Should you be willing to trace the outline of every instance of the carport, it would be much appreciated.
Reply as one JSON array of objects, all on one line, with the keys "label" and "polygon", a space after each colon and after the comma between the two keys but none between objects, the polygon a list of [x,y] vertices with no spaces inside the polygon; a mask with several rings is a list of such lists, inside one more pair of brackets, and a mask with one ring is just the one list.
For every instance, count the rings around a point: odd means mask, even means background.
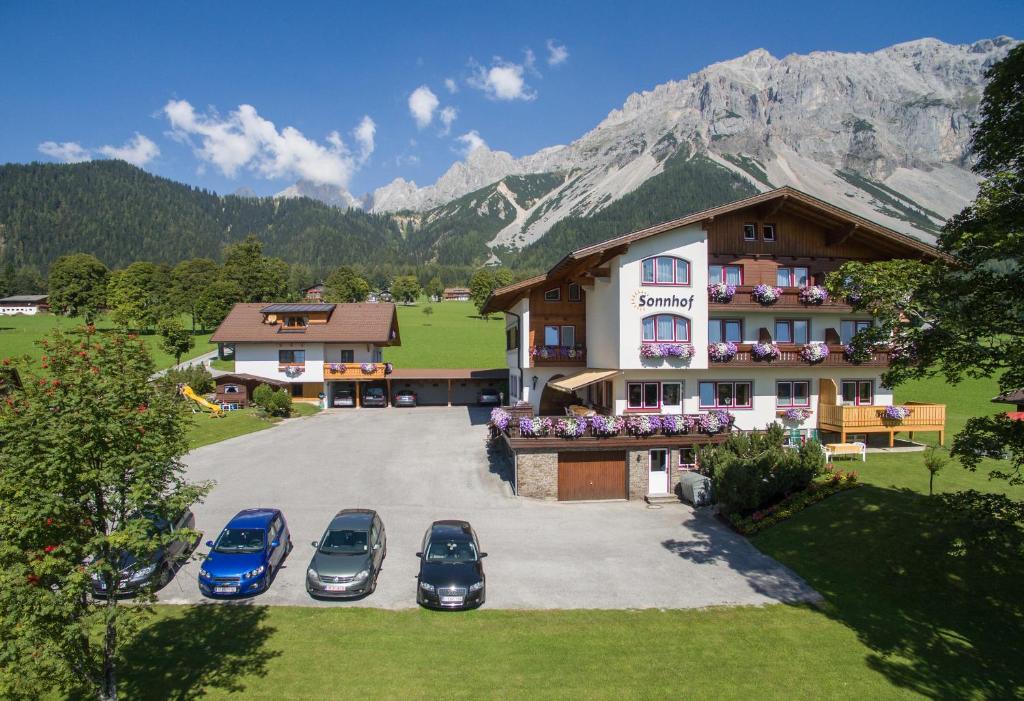
[{"label": "carport", "polygon": [[434,368],[395,368],[389,378],[389,396],[393,397],[395,392],[401,389],[410,389],[416,392],[419,404],[443,406],[470,405],[476,402],[478,392],[485,388],[494,388],[508,396],[508,370],[503,368],[495,369],[482,369],[464,368],[460,369]]}]

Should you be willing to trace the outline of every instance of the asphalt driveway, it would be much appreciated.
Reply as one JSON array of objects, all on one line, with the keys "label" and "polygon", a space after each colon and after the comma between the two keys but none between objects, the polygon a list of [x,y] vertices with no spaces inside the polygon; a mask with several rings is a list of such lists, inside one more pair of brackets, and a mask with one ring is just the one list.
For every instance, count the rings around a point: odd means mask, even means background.
[{"label": "asphalt driveway", "polygon": [[[680,608],[801,601],[818,597],[804,581],[718,522],[707,510],[695,511],[681,504],[651,510],[642,502],[567,504],[518,499],[488,459],[485,442],[487,410],[422,407],[414,409],[332,410],[196,450],[186,457],[190,479],[217,481],[206,501],[194,508],[203,542],[214,537],[236,511],[257,506],[280,507],[288,520],[295,546],[269,591],[255,598],[259,603],[290,605],[369,606],[395,609],[415,606],[417,551],[426,528],[434,519],[459,518],[472,522],[487,553],[488,608]],[[388,552],[375,594],[353,602],[318,602],[306,595],[303,578],[316,541],[336,510],[352,507],[374,508],[381,514],[388,532]],[[158,597],[169,604],[204,601],[196,586],[197,560],[185,565]]]}]

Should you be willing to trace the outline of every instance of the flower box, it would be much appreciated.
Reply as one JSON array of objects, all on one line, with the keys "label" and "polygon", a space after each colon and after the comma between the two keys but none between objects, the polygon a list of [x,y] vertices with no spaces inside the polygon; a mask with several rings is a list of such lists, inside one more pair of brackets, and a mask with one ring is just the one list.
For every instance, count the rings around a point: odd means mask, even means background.
[{"label": "flower box", "polygon": [[751,297],[763,306],[769,306],[776,303],[781,297],[783,293],[782,287],[775,287],[762,283],[755,286],[751,293]]},{"label": "flower box", "polygon": [[736,355],[738,349],[736,344],[732,342],[721,342],[709,344],[708,349],[709,359],[714,362],[727,362],[733,359]]},{"label": "flower box", "polygon": [[643,343],[640,348],[640,356],[645,359],[670,358],[689,359],[695,354],[695,350],[692,344],[686,343]]},{"label": "flower box", "polygon": [[816,364],[822,362],[829,357],[830,352],[827,344],[820,342],[812,342],[804,345],[800,351],[800,357],[807,362],[811,364]]},{"label": "flower box", "polygon": [[735,295],[736,287],[725,283],[713,283],[708,285],[708,291],[709,301],[720,303],[727,303],[731,301]]},{"label": "flower box", "polygon": [[912,409],[904,406],[897,406],[889,405],[878,412],[879,417],[885,420],[899,422],[912,415]]},{"label": "flower box", "polygon": [[755,361],[770,362],[781,358],[781,351],[776,343],[763,343],[759,342],[754,344],[751,349],[751,356]]},{"label": "flower box", "polygon": [[802,303],[810,305],[821,305],[828,301],[829,297],[829,293],[824,287],[817,285],[811,285],[801,289],[799,293],[799,299]]}]

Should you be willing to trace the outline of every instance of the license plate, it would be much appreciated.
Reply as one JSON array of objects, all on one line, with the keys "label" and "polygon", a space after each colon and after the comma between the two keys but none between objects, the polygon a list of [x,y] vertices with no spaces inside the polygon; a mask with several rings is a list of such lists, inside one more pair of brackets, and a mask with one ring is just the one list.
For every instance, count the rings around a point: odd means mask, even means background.
[{"label": "license plate", "polygon": [[442,604],[463,604],[463,597],[455,596],[441,596],[440,600]]},{"label": "license plate", "polygon": [[238,587],[234,586],[214,586],[214,593],[220,593],[224,594],[235,593],[238,591]]},{"label": "license plate", "polygon": [[347,589],[347,585],[343,584],[324,584],[325,591],[329,591],[334,592],[344,591]]}]

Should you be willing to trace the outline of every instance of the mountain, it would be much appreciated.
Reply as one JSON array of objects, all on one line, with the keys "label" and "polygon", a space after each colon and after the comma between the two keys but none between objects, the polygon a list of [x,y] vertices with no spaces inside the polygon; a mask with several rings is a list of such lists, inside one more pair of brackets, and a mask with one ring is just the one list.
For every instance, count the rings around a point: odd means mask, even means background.
[{"label": "mountain", "polygon": [[[971,171],[970,134],[984,86],[984,72],[1018,42],[1006,36],[953,46],[931,38],[900,44],[871,53],[816,52],[777,59],[762,48],[628,98],[622,108],[613,111],[591,131],[569,145],[552,147],[521,159],[480,146],[446,172],[435,184],[424,187],[399,179],[373,193],[372,212],[395,212],[433,222],[453,215],[448,204],[473,193],[481,203],[486,192],[513,176],[562,181],[528,206],[506,197],[504,226],[496,228],[490,209],[480,215],[480,228],[495,231],[488,244],[493,250],[522,249],[538,242],[561,221],[590,218],[664,174],[667,162],[678,154],[701,159],[701,171],[716,164],[759,190],[788,184],[898,230],[932,241],[946,218],[961,209],[976,193],[977,178]],[[459,207],[456,214],[465,221],[465,208]],[[677,208],[669,216],[686,213]]]},{"label": "mountain", "polygon": [[313,183],[305,180],[301,180],[293,185],[275,194],[275,198],[287,199],[304,197],[322,202],[331,206],[347,209],[351,208],[362,209],[365,203],[351,195],[346,189],[330,185]]}]

